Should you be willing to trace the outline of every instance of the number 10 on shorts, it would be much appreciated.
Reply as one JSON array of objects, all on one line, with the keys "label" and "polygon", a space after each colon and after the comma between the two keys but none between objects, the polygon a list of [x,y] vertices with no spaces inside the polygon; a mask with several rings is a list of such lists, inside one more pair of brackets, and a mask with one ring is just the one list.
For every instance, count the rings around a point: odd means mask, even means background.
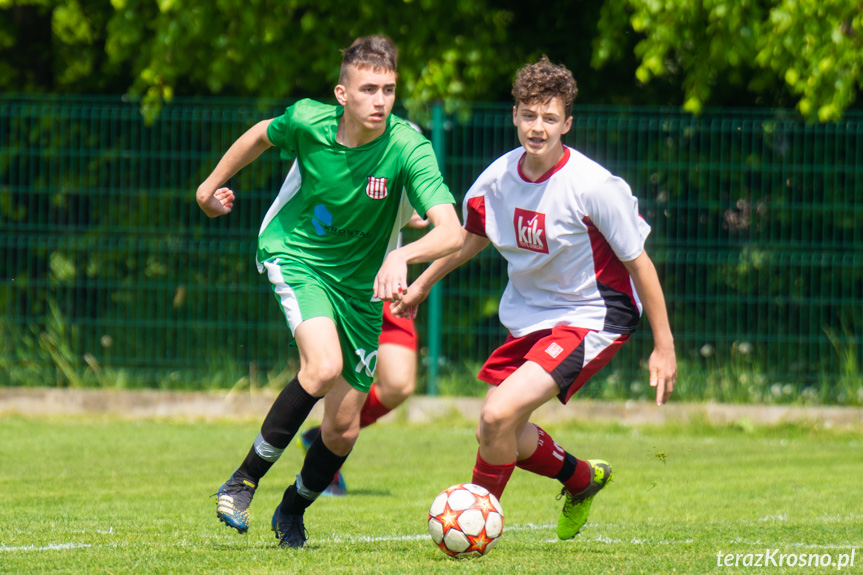
[{"label": "number 10 on shorts", "polygon": [[367,355],[364,349],[360,348],[355,351],[356,355],[358,355],[360,359],[355,367],[355,371],[359,374],[363,368],[369,377],[373,377],[377,361],[378,350],[375,350],[371,353]]}]

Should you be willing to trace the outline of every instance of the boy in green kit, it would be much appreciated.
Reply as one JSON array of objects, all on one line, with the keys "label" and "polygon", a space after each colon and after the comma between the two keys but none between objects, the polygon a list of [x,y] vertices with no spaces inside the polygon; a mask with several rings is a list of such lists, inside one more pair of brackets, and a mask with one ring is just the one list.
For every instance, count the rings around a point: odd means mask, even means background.
[{"label": "boy in green kit", "polygon": [[[463,232],[453,206],[454,199],[442,179],[430,143],[403,120],[391,115],[396,85],[396,50],[389,38],[374,36],[358,38],[344,54],[336,95],[337,107],[303,99],[285,110],[285,115],[256,124],[235,142],[197,192],[198,204],[210,218],[230,214],[235,195],[221,185],[272,145],[279,146],[283,160],[297,159],[301,183],[285,185],[265,218],[259,238],[258,253],[259,270],[266,272],[299,349],[300,371],[275,400],[244,462],[218,491],[217,515],[221,521],[243,533],[249,529],[249,505],[259,481],[289,444],[317,401],[324,397],[324,412],[320,437],[310,446],[301,470],[273,514],[272,527],[282,547],[301,548],[307,543],[303,512],[325,490],[350,453],[360,431],[359,415],[375,371],[383,301],[397,300],[407,287],[407,264],[431,261],[449,254],[461,244]],[[414,210],[432,222],[434,229],[417,241],[396,249],[399,231]]]}]

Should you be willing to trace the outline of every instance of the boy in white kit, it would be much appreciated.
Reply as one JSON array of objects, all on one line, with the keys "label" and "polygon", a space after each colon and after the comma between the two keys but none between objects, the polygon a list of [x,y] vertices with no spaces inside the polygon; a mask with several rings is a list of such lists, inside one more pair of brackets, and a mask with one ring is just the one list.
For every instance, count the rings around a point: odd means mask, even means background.
[{"label": "boy in white kit", "polygon": [[637,200],[626,183],[574,149],[561,144],[561,136],[570,130],[572,103],[578,91],[570,70],[543,59],[519,70],[513,88],[513,119],[522,146],[500,157],[481,174],[463,200],[465,240],[459,251],[431,265],[392,307],[396,317],[411,314],[437,281],[492,243],[508,263],[509,282],[500,302],[499,318],[511,335],[488,359],[477,377],[489,384],[478,428],[479,447],[472,481],[500,497],[515,467],[561,481],[565,503],[558,522],[558,537],[570,539],[585,525],[592,499],[611,479],[611,467],[606,461],[578,459],[558,445],[543,429],[528,420],[535,409],[556,396],[563,404],[611,359],[637,326],[643,308],[649,319],[656,345],[649,359],[650,385],[657,388],[657,406],[667,402],[676,380],[676,358],[663,293],[654,267],[643,246],[651,227],[638,215]]}]

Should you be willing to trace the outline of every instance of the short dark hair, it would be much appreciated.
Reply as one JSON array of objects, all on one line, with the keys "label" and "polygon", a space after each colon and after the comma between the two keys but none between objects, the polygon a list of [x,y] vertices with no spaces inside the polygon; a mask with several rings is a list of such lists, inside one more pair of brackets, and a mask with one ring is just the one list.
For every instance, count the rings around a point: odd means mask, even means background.
[{"label": "short dark hair", "polygon": [[515,100],[516,105],[521,104],[547,103],[557,96],[561,100],[564,106],[566,117],[571,116],[573,103],[578,91],[576,82],[570,70],[564,66],[552,64],[545,55],[538,62],[526,65],[517,72],[513,85],[512,94]]},{"label": "short dark hair", "polygon": [[349,48],[342,50],[343,57],[339,79],[340,84],[344,81],[347,67],[354,66],[358,69],[371,69],[376,72],[385,71],[397,72],[397,50],[391,39],[381,34],[357,38]]}]

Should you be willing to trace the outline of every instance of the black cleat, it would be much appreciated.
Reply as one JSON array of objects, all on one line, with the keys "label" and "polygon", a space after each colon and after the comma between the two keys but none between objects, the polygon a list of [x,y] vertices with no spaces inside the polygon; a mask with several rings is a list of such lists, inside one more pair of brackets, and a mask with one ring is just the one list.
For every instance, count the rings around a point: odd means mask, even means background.
[{"label": "black cleat", "polygon": [[282,514],[280,510],[281,504],[275,510],[272,519],[272,529],[277,539],[279,539],[279,546],[283,548],[301,548],[305,547],[307,539],[307,531],[304,526],[303,515],[292,515]]},{"label": "black cleat", "polygon": [[217,503],[217,517],[228,526],[233,528],[242,534],[247,532],[249,527],[249,509],[256,487],[252,482],[232,476],[226,483],[221,486],[216,494],[218,498]]}]

